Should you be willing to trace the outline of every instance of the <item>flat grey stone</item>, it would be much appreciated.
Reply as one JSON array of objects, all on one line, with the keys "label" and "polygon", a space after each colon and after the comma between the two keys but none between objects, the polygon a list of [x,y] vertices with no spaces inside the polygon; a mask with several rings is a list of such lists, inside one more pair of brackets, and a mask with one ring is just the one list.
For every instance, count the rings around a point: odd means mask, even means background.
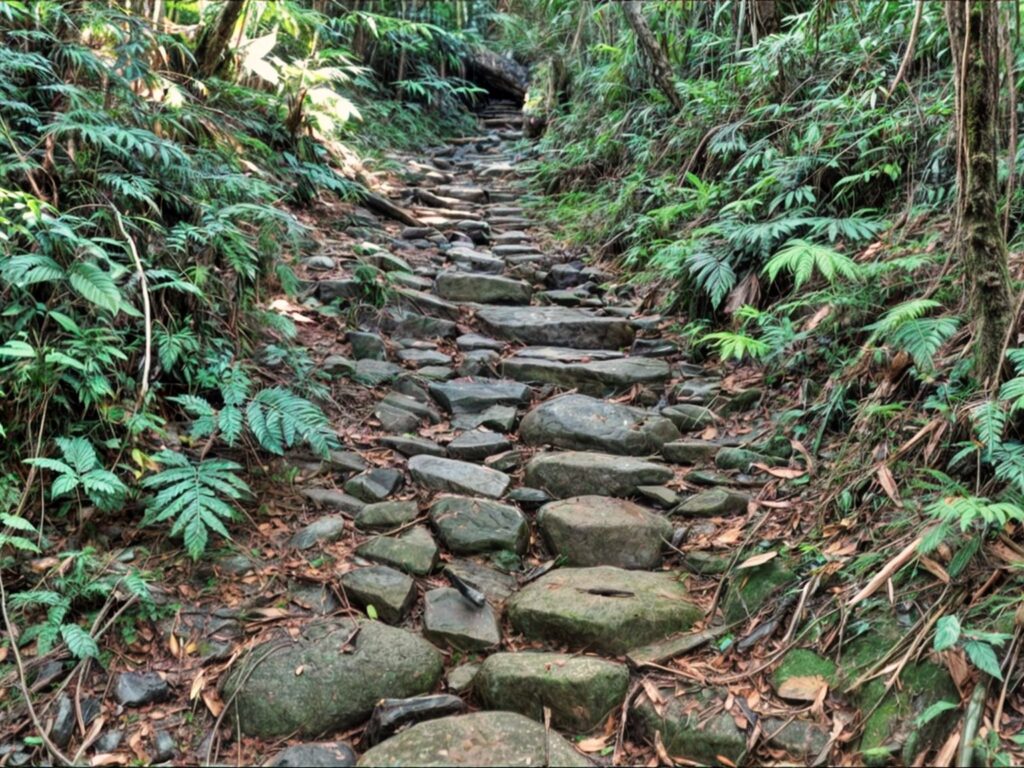
[{"label": "flat grey stone", "polygon": [[341,581],[342,586],[349,598],[362,607],[372,605],[382,621],[391,624],[401,623],[408,614],[415,602],[417,594],[414,581],[404,573],[384,565],[376,565],[352,570],[342,576]]},{"label": "flat grey stone", "polygon": [[320,370],[324,373],[332,377],[341,376],[353,376],[356,370],[356,363],[348,358],[338,355],[330,355],[324,359],[320,366]]},{"label": "flat grey stone", "polygon": [[538,513],[537,522],[552,555],[564,557],[568,566],[586,566],[607,565],[629,569],[651,569],[661,564],[664,541],[671,538],[672,526],[666,518],[629,501],[601,496],[583,496],[547,503]]},{"label": "flat grey stone", "polygon": [[447,300],[459,302],[473,302],[483,304],[529,304],[532,294],[532,288],[527,282],[494,275],[476,274],[461,272],[443,272],[436,277],[434,289],[437,294]]},{"label": "flat grey stone", "polygon": [[407,466],[416,482],[425,487],[435,490],[499,498],[505,493],[511,481],[508,475],[488,468],[449,459],[424,455],[418,455],[409,459]]},{"label": "flat grey stone", "polygon": [[447,452],[444,447],[424,438],[408,436],[385,436],[380,439],[380,443],[409,457],[422,454],[437,456],[445,456]]},{"label": "flat grey stone", "polygon": [[428,591],[425,596],[425,607],[423,621],[423,634],[429,640],[439,645],[447,645],[463,651],[484,650],[500,644],[501,632],[496,615],[489,604],[479,607],[472,604],[453,588],[442,588]]},{"label": "flat grey stone", "polygon": [[430,518],[447,548],[455,554],[468,554],[498,550],[508,550],[523,554],[529,542],[529,525],[521,512],[513,506],[488,500],[456,496],[446,496],[437,500],[430,508]]},{"label": "flat grey stone", "polygon": [[448,411],[456,414],[479,413],[494,405],[522,405],[529,402],[531,395],[529,387],[519,382],[497,379],[471,379],[467,378],[432,384],[429,388],[431,395]]},{"label": "flat grey stone", "polygon": [[692,440],[679,440],[664,444],[661,449],[662,455],[666,460],[674,463],[688,465],[697,464],[710,460],[721,447],[711,442]]},{"label": "flat grey stone", "polygon": [[627,497],[633,495],[639,485],[662,484],[672,479],[673,471],[664,465],[643,461],[635,458],[592,452],[538,453],[527,465],[524,484],[547,491],[554,498],[588,495]]},{"label": "flat grey stone", "polygon": [[722,488],[709,489],[688,498],[673,510],[673,514],[693,517],[731,515],[745,513],[750,499],[749,495],[741,492]]},{"label": "flat grey stone", "polygon": [[267,765],[276,768],[335,768],[347,766],[355,766],[357,762],[357,756],[350,746],[344,742],[322,742],[294,745],[283,750]]},{"label": "flat grey stone", "polygon": [[514,406],[494,405],[478,413],[469,413],[456,415],[451,422],[454,429],[471,430],[481,427],[504,433],[510,432],[514,429],[517,417],[517,410]]},{"label": "flat grey stone", "polygon": [[354,522],[357,528],[361,530],[388,530],[408,523],[418,516],[418,507],[415,501],[384,501],[366,505],[361,511],[356,514]]},{"label": "flat grey stone", "polygon": [[154,672],[123,672],[118,675],[114,691],[114,695],[119,704],[126,707],[139,707],[151,703],[164,701],[172,695],[170,688],[166,681],[158,674]]},{"label": "flat grey stone", "polygon": [[715,455],[715,465],[721,469],[734,469],[743,472],[748,472],[752,470],[752,464],[759,463],[769,466],[774,466],[782,462],[774,457],[765,455],[755,451],[734,447],[722,447]]},{"label": "flat grey stone", "polygon": [[662,360],[642,357],[567,363],[543,359],[517,356],[503,360],[500,373],[509,378],[529,383],[547,383],[570,389],[576,389],[584,394],[599,396],[610,395],[639,384],[648,385],[661,385],[670,377],[670,367]]},{"label": "flat grey stone", "polygon": [[345,524],[344,518],[340,516],[325,516],[302,528],[293,535],[289,542],[290,546],[303,550],[308,549],[319,543],[333,541],[341,537],[344,532]]},{"label": "flat grey stone", "polygon": [[456,246],[447,252],[448,258],[459,268],[471,273],[499,275],[505,270],[505,261],[489,254],[469,248]]},{"label": "flat grey stone", "polygon": [[488,431],[475,430],[462,433],[448,444],[447,449],[449,456],[458,460],[480,461],[492,455],[506,451],[511,447],[511,442],[504,435]]},{"label": "flat grey stone", "polygon": [[517,653],[494,653],[485,660],[474,680],[474,692],[487,709],[518,712],[540,722],[544,722],[544,708],[551,710],[551,726],[574,733],[587,732],[599,726],[609,714],[621,706],[629,686],[629,671],[626,665],[594,657],[532,651]]},{"label": "flat grey stone", "polygon": [[456,339],[456,343],[459,348],[466,351],[488,350],[501,352],[507,343],[473,333],[461,335]]},{"label": "flat grey stone", "polygon": [[398,352],[397,356],[400,361],[414,365],[415,367],[436,366],[447,366],[451,361],[451,357],[448,355],[435,350],[409,349],[403,349]]},{"label": "flat grey stone", "polygon": [[365,542],[356,549],[356,554],[369,560],[382,563],[415,575],[425,575],[434,570],[438,561],[438,549],[429,531],[422,526],[416,526],[400,535],[391,537],[385,536],[374,537]]},{"label": "flat grey stone", "polygon": [[625,356],[622,352],[615,350],[602,350],[578,349],[567,347],[539,346],[523,347],[516,352],[512,359],[521,359],[539,360],[558,363],[585,363],[618,360],[622,360]]},{"label": "flat grey stone", "polygon": [[662,408],[661,414],[672,420],[679,430],[683,432],[702,430],[719,422],[721,418],[708,408],[701,406],[681,403],[676,405]]},{"label": "flat grey stone", "polygon": [[446,570],[450,571],[460,578],[473,584],[484,593],[494,606],[503,603],[517,590],[517,581],[515,577],[497,569],[468,558],[460,558],[456,557],[446,566]]},{"label": "flat grey stone", "polygon": [[410,336],[423,339],[434,338],[445,338],[454,337],[458,332],[455,322],[442,318],[432,317],[413,312],[405,311],[396,324],[394,330],[396,336]]},{"label": "flat grey stone", "polygon": [[633,338],[633,330],[627,322],[620,318],[599,317],[576,309],[559,307],[494,307],[488,306],[477,312],[477,318],[485,331],[499,337],[527,344],[564,346],[585,349],[613,349],[630,345]]},{"label": "flat grey stone", "polygon": [[413,414],[419,419],[425,419],[435,424],[441,421],[440,413],[428,402],[419,401],[415,397],[398,392],[391,391],[380,402],[380,404],[407,411]]},{"label": "flat grey stone", "polygon": [[446,678],[446,686],[448,690],[456,694],[463,694],[469,692],[476,676],[480,669],[481,665],[477,663],[467,662],[456,667],[448,671]]},{"label": "flat grey stone", "polygon": [[528,584],[509,601],[508,614],[514,628],[528,640],[568,645],[572,649],[585,649],[604,654],[621,655],[631,649],[687,630],[702,617],[702,611],[689,600],[687,590],[673,573],[625,570],[607,566],[589,568],[559,568]]},{"label": "flat grey stone", "polygon": [[368,359],[356,361],[354,374],[352,376],[353,380],[363,385],[373,387],[391,381],[403,371],[401,366],[387,361]]},{"label": "flat grey stone", "polygon": [[353,357],[357,359],[368,359],[385,360],[387,356],[387,349],[384,340],[378,335],[374,333],[355,331],[349,331],[346,336],[346,340],[351,344]]},{"label": "flat grey stone", "polygon": [[344,486],[346,492],[367,502],[378,502],[386,498],[401,488],[403,481],[402,473],[398,469],[386,468],[374,468],[352,478],[347,481]]},{"label": "flat grey stone", "polygon": [[380,423],[381,429],[388,432],[407,433],[416,430],[420,424],[420,418],[408,411],[390,406],[382,402],[374,409],[374,414]]},{"label": "flat grey stone", "polygon": [[494,376],[501,358],[497,352],[490,350],[473,350],[465,353],[457,369],[458,375],[462,377],[481,376]]},{"label": "flat grey stone", "polygon": [[333,450],[329,452],[329,456],[327,463],[332,469],[350,472],[360,472],[366,469],[367,465],[364,459],[357,453],[348,451]]},{"label": "flat grey stone", "polygon": [[640,496],[653,502],[658,506],[665,509],[672,509],[684,500],[680,495],[671,489],[665,486],[655,485],[645,485],[643,486],[638,486],[636,490]]},{"label": "flat grey stone", "polygon": [[570,449],[595,449],[609,453],[625,455],[646,455],[658,452],[663,444],[679,439],[679,432],[671,421],[654,413],[581,395],[565,395],[545,402],[530,411],[523,419],[520,426],[520,436],[526,444],[535,445],[545,444]]},{"label": "flat grey stone", "polygon": [[405,766],[420,766],[424,768],[459,766],[478,766],[482,768],[547,766],[556,767],[591,766],[590,761],[572,748],[568,742],[556,733],[549,732],[543,725],[520,714],[508,712],[477,712],[431,720],[415,725],[367,751],[361,756],[358,765],[365,768]]},{"label": "flat grey stone", "polygon": [[401,698],[431,692],[442,675],[441,659],[435,648],[415,634],[374,621],[355,622],[347,618],[306,624],[297,640],[283,632],[253,649],[235,664],[224,685],[224,700],[234,699],[239,729],[245,734],[262,738],[270,738],[293,735],[313,736],[330,731],[341,731],[365,720],[381,698]]},{"label": "flat grey stone", "polygon": [[302,264],[309,270],[319,272],[331,271],[335,269],[337,265],[334,258],[324,255],[316,255],[303,259]]}]

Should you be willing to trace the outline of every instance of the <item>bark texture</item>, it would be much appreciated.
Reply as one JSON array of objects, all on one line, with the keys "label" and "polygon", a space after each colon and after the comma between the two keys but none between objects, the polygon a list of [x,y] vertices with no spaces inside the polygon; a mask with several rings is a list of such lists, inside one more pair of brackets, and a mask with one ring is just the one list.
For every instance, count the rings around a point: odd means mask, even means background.
[{"label": "bark texture", "polygon": [[637,0],[628,0],[620,5],[626,20],[634,33],[639,47],[648,65],[650,73],[658,88],[665,96],[676,111],[681,111],[683,107],[682,102],[676,90],[670,62],[654,35],[642,13],[642,3]]},{"label": "bark texture", "polygon": [[246,3],[241,1],[229,0],[221,3],[220,9],[213,23],[202,31],[195,53],[198,74],[203,78],[209,77],[215,74],[222,64],[224,55],[230,40],[232,32],[245,7]]},{"label": "bark texture", "polygon": [[945,4],[956,81],[957,123],[956,128],[958,183],[956,215],[956,246],[965,268],[971,310],[975,323],[974,338],[976,371],[980,380],[987,381],[999,372],[1004,344],[1013,316],[1005,237],[998,217],[997,148],[997,118],[999,97],[999,26],[1000,4],[981,0]]}]

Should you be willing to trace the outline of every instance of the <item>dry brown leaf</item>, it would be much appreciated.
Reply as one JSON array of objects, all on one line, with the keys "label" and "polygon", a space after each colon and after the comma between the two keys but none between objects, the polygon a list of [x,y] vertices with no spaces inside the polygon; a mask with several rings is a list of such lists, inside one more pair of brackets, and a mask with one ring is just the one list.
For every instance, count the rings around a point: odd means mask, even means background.
[{"label": "dry brown leaf", "polygon": [[822,675],[810,675],[808,676],[796,676],[788,678],[778,687],[777,692],[781,698],[797,701],[816,702],[823,694],[823,690],[827,693],[828,683]]},{"label": "dry brown leaf", "polygon": [[919,562],[927,570],[945,584],[951,584],[951,579],[947,571],[937,562],[926,556],[922,555]]},{"label": "dry brown leaf", "polygon": [[198,698],[205,685],[205,670],[201,669],[194,679],[190,689],[189,700],[193,701]]},{"label": "dry brown leaf", "polygon": [[655,748],[662,765],[673,766],[674,762],[668,753],[663,743],[663,742],[660,730],[655,730]]},{"label": "dry brown leaf", "polygon": [[600,752],[608,746],[608,739],[605,737],[595,737],[582,740],[575,745],[579,750],[588,753]]},{"label": "dry brown leaf", "polygon": [[771,467],[767,465],[759,463],[753,463],[752,466],[765,472],[770,475],[783,479],[795,479],[807,475],[806,470],[786,467]]},{"label": "dry brown leaf", "polygon": [[902,507],[903,505],[898,492],[898,488],[895,479],[887,465],[883,464],[879,464],[876,471],[876,475],[881,486],[887,495],[897,507]]},{"label": "dry brown leaf", "polygon": [[201,695],[204,703],[214,717],[219,717],[224,708],[224,705],[217,694],[215,690],[204,690]]},{"label": "dry brown leaf", "polygon": [[778,556],[778,551],[772,551],[750,557],[737,566],[737,570],[752,568],[765,564]]}]

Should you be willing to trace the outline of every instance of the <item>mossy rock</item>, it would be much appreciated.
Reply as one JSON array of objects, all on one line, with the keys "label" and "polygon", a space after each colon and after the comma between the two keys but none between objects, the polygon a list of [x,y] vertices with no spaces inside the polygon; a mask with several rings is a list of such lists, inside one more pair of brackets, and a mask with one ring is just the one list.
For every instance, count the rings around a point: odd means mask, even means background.
[{"label": "mossy rock", "polygon": [[822,676],[831,687],[836,683],[836,665],[830,660],[824,658],[809,649],[797,648],[787,653],[773,675],[773,685],[777,689],[787,680],[798,677]]},{"label": "mossy rock", "polygon": [[783,588],[796,582],[796,576],[787,561],[782,557],[777,557],[763,565],[753,568],[735,571],[732,577],[728,594],[722,610],[728,623],[744,621],[757,613],[771,596],[782,591]]}]

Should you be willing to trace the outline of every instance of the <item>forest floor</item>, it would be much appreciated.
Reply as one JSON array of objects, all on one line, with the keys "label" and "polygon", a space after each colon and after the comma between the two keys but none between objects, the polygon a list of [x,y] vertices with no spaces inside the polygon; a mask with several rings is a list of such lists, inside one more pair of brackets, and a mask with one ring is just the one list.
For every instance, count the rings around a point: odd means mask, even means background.
[{"label": "forest floor", "polygon": [[[39,713],[57,746],[94,764],[478,765],[915,763],[950,764],[960,737],[958,707],[969,676],[962,654],[929,659],[924,641],[936,615],[926,606],[904,602],[884,577],[857,599],[832,579],[870,534],[849,521],[825,522],[814,479],[822,472],[801,443],[780,436],[774,402],[794,392],[765,392],[757,369],[713,369],[688,362],[670,319],[645,310],[645,297],[612,270],[585,262],[536,217],[519,174],[530,148],[520,138],[519,113],[495,104],[482,118],[481,131],[422,157],[400,157],[390,196],[421,224],[398,225],[350,204],[321,205],[303,215],[317,233],[318,253],[302,262],[307,301],[272,298],[270,308],[290,317],[333,387],[328,413],[346,450],[249,467],[258,498],[229,548],[193,566],[158,554],[162,544],[126,525],[96,544],[122,550],[117,561],[162,574],[161,618],[105,635],[108,669],[86,663],[70,678],[66,662],[30,665],[34,691],[53,693]],[[0,754],[0,765],[26,764],[31,755],[23,747]],[[937,564],[933,588],[940,605],[949,589]],[[340,298],[341,312],[318,311]]]}]

